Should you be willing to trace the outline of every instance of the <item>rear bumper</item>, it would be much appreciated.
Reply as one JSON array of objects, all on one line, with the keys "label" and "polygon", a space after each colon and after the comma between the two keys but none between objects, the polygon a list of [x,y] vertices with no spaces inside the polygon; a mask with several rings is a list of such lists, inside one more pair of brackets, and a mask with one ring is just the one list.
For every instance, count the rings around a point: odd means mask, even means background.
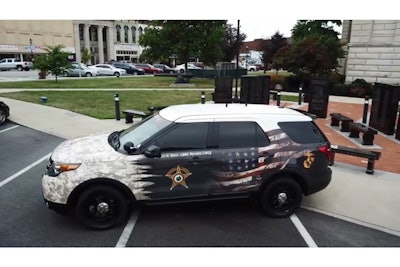
[{"label": "rear bumper", "polygon": [[314,174],[307,182],[307,187],[304,193],[305,195],[309,195],[317,192],[322,190],[328,186],[331,181],[332,177],[332,170],[329,168],[327,168],[327,171],[323,173]]}]

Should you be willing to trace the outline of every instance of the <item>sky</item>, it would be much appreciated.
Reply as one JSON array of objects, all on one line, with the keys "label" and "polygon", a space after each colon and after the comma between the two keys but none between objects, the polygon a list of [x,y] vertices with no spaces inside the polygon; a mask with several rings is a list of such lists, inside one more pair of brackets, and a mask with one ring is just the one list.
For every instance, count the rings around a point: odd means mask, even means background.
[{"label": "sky", "polygon": [[[257,19],[245,18],[243,19],[239,19],[240,33],[245,33],[247,37],[245,41],[252,41],[255,39],[268,39],[278,31],[285,37],[291,37],[291,30],[298,20],[294,19],[275,20],[261,19]],[[238,19],[228,19],[228,23],[233,25],[237,29]]]},{"label": "sky", "polygon": [[18,7],[11,1],[3,1],[1,10],[9,10],[9,12],[3,12],[1,19],[76,19],[80,20],[91,19],[111,19],[115,20],[130,19],[146,20],[159,19],[174,19],[178,20],[185,19],[189,20],[196,19],[219,19],[226,20],[237,28],[237,20],[240,20],[240,31],[247,35],[246,41],[251,41],[259,38],[268,39],[278,31],[285,37],[290,37],[291,31],[297,20],[304,19],[333,19],[337,20],[354,19],[400,19],[396,8],[390,8],[393,4],[392,0],[380,0],[378,5],[373,1],[357,5],[356,1],[340,0],[331,1],[311,0],[294,0],[278,1],[256,0],[247,1],[239,0],[203,0],[199,1],[181,0],[168,1],[162,0],[143,1],[123,0],[118,0],[115,5],[92,1],[70,0],[61,8],[48,0],[18,0]]}]

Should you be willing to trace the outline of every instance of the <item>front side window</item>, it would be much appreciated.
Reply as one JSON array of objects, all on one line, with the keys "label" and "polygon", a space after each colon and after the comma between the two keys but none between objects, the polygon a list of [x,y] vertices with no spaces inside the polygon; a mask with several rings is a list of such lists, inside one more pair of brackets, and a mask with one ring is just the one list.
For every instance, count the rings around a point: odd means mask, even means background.
[{"label": "front side window", "polygon": [[219,132],[218,139],[219,148],[225,148],[223,149],[234,148],[259,147],[267,146],[270,143],[266,135],[257,123],[253,122],[219,122],[219,127],[217,128]]},{"label": "front side window", "polygon": [[154,144],[160,147],[161,151],[189,150],[198,149],[204,149],[207,147],[207,143],[208,123],[204,122],[199,123],[184,123],[180,124],[167,133],[156,140]]},{"label": "front side window", "polygon": [[173,122],[167,120],[163,118],[158,114],[146,119],[122,131],[119,137],[121,146],[127,142],[132,142],[138,149],[142,143],[166,127]]}]

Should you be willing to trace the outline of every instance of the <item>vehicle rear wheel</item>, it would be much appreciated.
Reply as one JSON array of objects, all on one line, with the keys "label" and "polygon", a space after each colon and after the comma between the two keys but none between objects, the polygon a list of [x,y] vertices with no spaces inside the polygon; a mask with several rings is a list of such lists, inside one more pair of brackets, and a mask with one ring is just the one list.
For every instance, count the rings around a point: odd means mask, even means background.
[{"label": "vehicle rear wheel", "polygon": [[302,191],[300,185],[296,181],[289,177],[281,176],[271,182],[265,187],[260,196],[260,204],[262,209],[268,216],[277,218],[288,217],[291,215],[299,208],[302,201]]},{"label": "vehicle rear wheel", "polygon": [[101,230],[112,228],[122,222],[128,216],[128,207],[129,201],[118,189],[108,186],[102,185],[98,185],[90,188],[83,192],[79,198],[76,207],[76,215],[79,222],[90,229]]},{"label": "vehicle rear wheel", "polygon": [[92,74],[89,72],[88,72],[84,75],[87,77],[92,77]]},{"label": "vehicle rear wheel", "polygon": [[120,73],[119,72],[115,72],[114,75],[114,76],[119,77],[120,77]]},{"label": "vehicle rear wheel", "polygon": [[19,71],[23,71],[23,67],[21,66],[17,66],[17,70]]}]

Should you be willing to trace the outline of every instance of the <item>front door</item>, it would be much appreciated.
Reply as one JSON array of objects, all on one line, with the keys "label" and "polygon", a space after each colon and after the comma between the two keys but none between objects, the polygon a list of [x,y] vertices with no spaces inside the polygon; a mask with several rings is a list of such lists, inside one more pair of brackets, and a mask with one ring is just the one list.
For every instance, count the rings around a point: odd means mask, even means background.
[{"label": "front door", "polygon": [[207,196],[209,187],[210,171],[212,155],[211,149],[207,149],[207,138],[209,130],[209,123],[205,122],[199,123],[185,123],[177,124],[175,128],[170,129],[165,133],[151,141],[149,146],[154,145],[159,147],[161,151],[161,158],[146,158],[140,161],[140,165],[144,165],[148,170],[149,177],[145,179],[153,184],[146,188],[146,194],[151,200],[171,199],[194,198]]}]

